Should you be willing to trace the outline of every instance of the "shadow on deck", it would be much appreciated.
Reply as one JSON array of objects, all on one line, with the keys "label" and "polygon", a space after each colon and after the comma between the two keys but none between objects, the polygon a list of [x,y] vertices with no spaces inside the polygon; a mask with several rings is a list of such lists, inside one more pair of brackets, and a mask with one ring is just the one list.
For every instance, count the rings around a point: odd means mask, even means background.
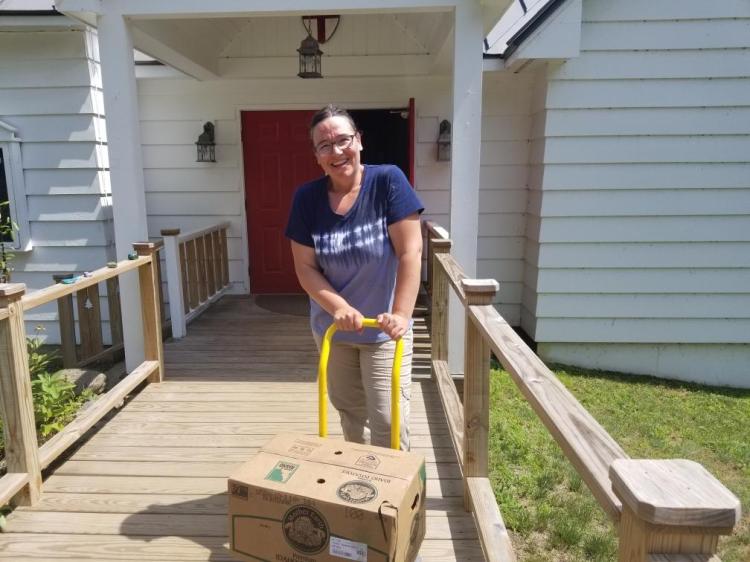
[{"label": "shadow on deck", "polygon": [[[164,383],[147,386],[53,471],[44,484],[44,498],[35,508],[19,508],[9,516],[0,541],[0,560],[195,561],[233,561],[226,547],[226,479],[231,470],[251,456],[271,436],[282,431],[317,432],[316,350],[310,334],[305,299],[224,297],[191,325],[186,339],[165,342],[166,377]],[[429,378],[429,337],[422,319],[415,323],[415,380],[412,387],[412,447],[427,457],[427,536],[421,551],[424,561],[484,560],[471,515],[464,511],[462,482],[437,390]],[[342,438],[337,416],[331,408],[329,434],[334,438]]]}]

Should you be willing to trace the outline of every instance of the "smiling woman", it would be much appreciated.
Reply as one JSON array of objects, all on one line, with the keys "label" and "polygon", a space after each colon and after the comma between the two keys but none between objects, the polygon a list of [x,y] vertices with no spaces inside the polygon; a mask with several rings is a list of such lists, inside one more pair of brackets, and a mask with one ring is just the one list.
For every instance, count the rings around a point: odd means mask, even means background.
[{"label": "smiling woman", "polygon": [[[423,207],[402,171],[394,165],[364,165],[361,161],[363,138],[351,115],[330,104],[314,115],[311,122],[310,135],[316,160],[326,176],[300,186],[294,197],[286,234],[291,241],[295,270],[301,285],[311,298],[311,321],[313,334],[318,344],[329,325],[335,323],[339,332],[331,348],[329,363],[329,397],[340,413],[345,439],[388,447],[390,439],[390,369],[396,340],[402,338],[405,342],[401,377],[401,448],[409,450],[408,429],[412,338],[411,319],[419,286],[421,259],[421,237],[419,217]],[[380,331],[363,331],[363,317],[377,318]]]}]

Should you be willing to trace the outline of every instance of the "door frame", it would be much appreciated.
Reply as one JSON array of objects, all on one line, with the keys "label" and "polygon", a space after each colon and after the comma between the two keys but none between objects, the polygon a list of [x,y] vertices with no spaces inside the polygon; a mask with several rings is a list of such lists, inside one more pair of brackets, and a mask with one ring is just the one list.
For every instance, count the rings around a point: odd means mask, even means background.
[{"label": "door frame", "polygon": [[[316,110],[322,108],[322,104],[241,104],[234,107],[235,122],[238,126],[235,137],[238,149],[237,157],[239,162],[239,182],[238,188],[241,193],[242,201],[240,218],[244,294],[251,295],[250,286],[250,253],[248,233],[247,196],[246,178],[245,174],[242,132],[242,112]],[[364,103],[352,103],[347,105],[347,109],[357,110],[362,109],[391,109],[395,105],[375,102],[366,102]],[[416,132],[411,143],[411,152],[416,162]],[[415,104],[409,102],[414,99],[411,95],[406,101],[405,107],[412,108]],[[413,116],[416,126],[416,108]],[[215,122],[217,119],[207,119]]]}]

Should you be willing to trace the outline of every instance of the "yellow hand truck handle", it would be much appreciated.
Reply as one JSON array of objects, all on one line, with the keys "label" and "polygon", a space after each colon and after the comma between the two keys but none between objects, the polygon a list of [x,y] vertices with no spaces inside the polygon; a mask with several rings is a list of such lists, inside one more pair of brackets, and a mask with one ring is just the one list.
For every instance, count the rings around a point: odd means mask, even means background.
[{"label": "yellow hand truck handle", "polygon": [[[330,351],[331,340],[337,329],[336,324],[331,324],[327,330],[322,341],[318,371],[319,411],[319,437],[327,437],[327,367]],[[391,400],[391,448],[398,450],[400,446],[400,370],[403,352],[403,342],[400,337],[396,342],[392,371]],[[366,328],[379,328],[377,319],[365,318],[362,325]]]}]

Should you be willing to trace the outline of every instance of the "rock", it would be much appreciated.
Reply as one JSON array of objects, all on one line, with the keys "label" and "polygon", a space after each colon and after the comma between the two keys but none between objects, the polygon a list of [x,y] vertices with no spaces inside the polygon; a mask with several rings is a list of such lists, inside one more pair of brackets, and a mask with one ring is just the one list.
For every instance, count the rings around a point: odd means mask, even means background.
[{"label": "rock", "polygon": [[75,368],[67,368],[56,372],[63,376],[68,380],[76,385],[76,394],[82,393],[85,389],[89,389],[96,394],[100,394],[105,391],[107,380],[106,374],[95,370],[90,370]]}]

